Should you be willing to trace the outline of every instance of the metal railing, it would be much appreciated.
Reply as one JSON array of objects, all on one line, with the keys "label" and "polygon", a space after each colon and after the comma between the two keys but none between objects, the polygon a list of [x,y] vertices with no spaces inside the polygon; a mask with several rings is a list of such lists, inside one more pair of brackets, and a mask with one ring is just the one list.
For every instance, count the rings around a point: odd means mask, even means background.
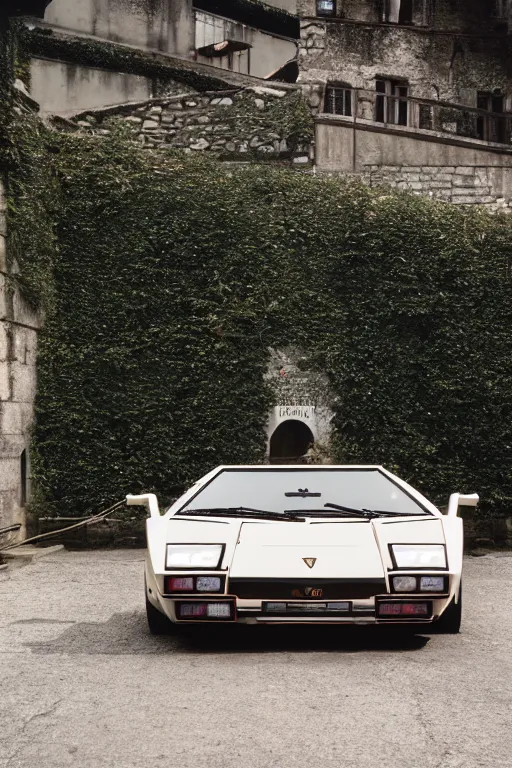
[{"label": "metal railing", "polygon": [[512,114],[493,112],[449,102],[430,100],[395,94],[389,94],[362,89],[353,89],[346,87],[327,86],[325,94],[323,113],[336,114],[351,118],[355,123],[359,120],[369,121],[385,126],[401,126],[432,131],[443,134],[481,140],[487,142],[512,146]]}]

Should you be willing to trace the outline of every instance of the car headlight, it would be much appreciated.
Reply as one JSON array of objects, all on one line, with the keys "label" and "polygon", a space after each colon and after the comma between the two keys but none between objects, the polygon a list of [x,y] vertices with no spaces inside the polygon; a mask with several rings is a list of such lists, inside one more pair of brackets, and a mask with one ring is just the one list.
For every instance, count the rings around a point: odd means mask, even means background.
[{"label": "car headlight", "polygon": [[400,592],[409,593],[417,591],[417,580],[415,576],[395,576],[392,580],[393,588],[395,592]]},{"label": "car headlight", "polygon": [[220,563],[223,551],[224,545],[220,544],[208,545],[210,544],[168,544],[166,552],[166,569],[172,570],[176,568],[207,569],[214,569],[218,567]]},{"label": "car headlight", "polygon": [[429,545],[392,544],[391,548],[395,563],[397,568],[411,569],[420,568],[447,568],[445,546],[440,544]]}]

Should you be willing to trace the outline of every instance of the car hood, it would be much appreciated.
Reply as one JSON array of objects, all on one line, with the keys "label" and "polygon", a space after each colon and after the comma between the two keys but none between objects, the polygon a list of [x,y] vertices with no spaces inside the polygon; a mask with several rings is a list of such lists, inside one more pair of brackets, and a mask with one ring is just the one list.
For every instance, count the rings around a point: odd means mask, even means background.
[{"label": "car hood", "polygon": [[275,523],[268,525],[246,522],[242,524],[230,568],[231,578],[353,578],[383,578],[383,565],[372,524],[365,521],[345,522]]},{"label": "car hood", "polygon": [[[222,568],[229,569],[231,578],[326,578],[359,579],[382,578],[386,570],[392,568],[389,545],[395,543],[446,543],[442,519],[422,516],[403,520],[391,519],[367,521],[359,520],[309,521],[305,523],[272,521],[245,522],[239,518],[214,520],[193,518],[149,519],[147,523],[148,542],[154,570],[158,573],[165,572],[165,542],[225,544]],[[306,559],[315,560],[312,567],[308,567]]]}]

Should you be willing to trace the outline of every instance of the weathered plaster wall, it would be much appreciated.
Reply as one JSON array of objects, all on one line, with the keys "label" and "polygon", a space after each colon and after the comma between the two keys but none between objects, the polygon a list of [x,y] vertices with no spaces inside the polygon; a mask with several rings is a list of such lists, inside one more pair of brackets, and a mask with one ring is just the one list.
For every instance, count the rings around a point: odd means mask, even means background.
[{"label": "weathered plaster wall", "polygon": [[492,208],[510,208],[512,199],[512,150],[469,139],[452,139],[434,132],[395,127],[392,132],[374,125],[361,125],[355,128],[349,120],[335,117],[319,118],[316,125],[316,163],[319,170],[360,174],[365,181],[374,185],[382,183],[456,203],[483,204]]},{"label": "weathered plaster wall", "polygon": [[[25,304],[9,277],[16,270],[16,266],[9,263],[6,245],[6,204],[4,180],[0,179],[0,527],[16,523],[25,524],[25,507],[22,496],[21,473],[21,454],[25,449],[27,458],[27,479],[30,474],[29,446],[36,386],[36,353],[37,335],[42,319]],[[29,480],[25,489],[29,495]]]},{"label": "weathered plaster wall", "polygon": [[122,103],[139,101],[150,98],[152,94],[152,84],[150,79],[142,76],[116,72],[48,59],[31,58],[31,97],[40,104],[41,113],[47,113],[64,115],[73,114],[78,111]]},{"label": "weathered plaster wall", "polygon": [[450,35],[421,31],[414,28],[391,25],[365,25],[348,22],[305,19],[301,21],[300,60],[300,82],[316,82],[341,81],[354,87],[375,90],[375,78],[382,77],[408,81],[411,96],[450,101],[476,107],[477,91],[501,90],[506,94],[512,93],[507,36],[480,39],[460,38],[454,48],[454,38]]},{"label": "weathered plaster wall", "polygon": [[297,99],[295,90],[268,86],[255,87],[242,90],[219,92],[183,93],[163,99],[155,99],[143,104],[93,112],[77,116],[75,120],[82,129],[101,135],[107,135],[111,129],[110,120],[116,116],[125,120],[133,129],[138,140],[145,147],[165,147],[182,149],[187,152],[196,151],[214,152],[221,157],[236,158],[242,160],[261,159],[288,160],[298,165],[308,164],[308,145],[291,143],[285,124],[276,119],[278,115],[286,113],[288,99]]},{"label": "weathered plaster wall", "polygon": [[194,46],[194,15],[191,0],[72,0],[52,0],[45,14],[45,21],[66,29],[97,36],[105,39],[129,44],[145,48],[152,48],[167,52],[190,57]]},{"label": "weathered plaster wall", "polygon": [[221,42],[228,39],[242,41],[250,45],[251,49],[233,53],[231,56],[213,57],[197,56],[198,61],[224,69],[228,69],[261,78],[265,78],[281,67],[297,55],[297,42],[269,34],[249,26],[216,16],[198,11],[196,15],[196,48]]}]

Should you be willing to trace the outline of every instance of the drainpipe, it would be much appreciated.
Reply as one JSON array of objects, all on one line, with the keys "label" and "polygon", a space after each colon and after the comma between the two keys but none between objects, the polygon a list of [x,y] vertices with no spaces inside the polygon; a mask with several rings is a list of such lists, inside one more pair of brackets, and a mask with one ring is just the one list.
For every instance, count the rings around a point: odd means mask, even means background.
[{"label": "drainpipe", "polygon": [[354,174],[357,170],[357,116],[359,100],[359,89],[354,89],[354,99],[353,122],[352,163],[353,170]]}]

